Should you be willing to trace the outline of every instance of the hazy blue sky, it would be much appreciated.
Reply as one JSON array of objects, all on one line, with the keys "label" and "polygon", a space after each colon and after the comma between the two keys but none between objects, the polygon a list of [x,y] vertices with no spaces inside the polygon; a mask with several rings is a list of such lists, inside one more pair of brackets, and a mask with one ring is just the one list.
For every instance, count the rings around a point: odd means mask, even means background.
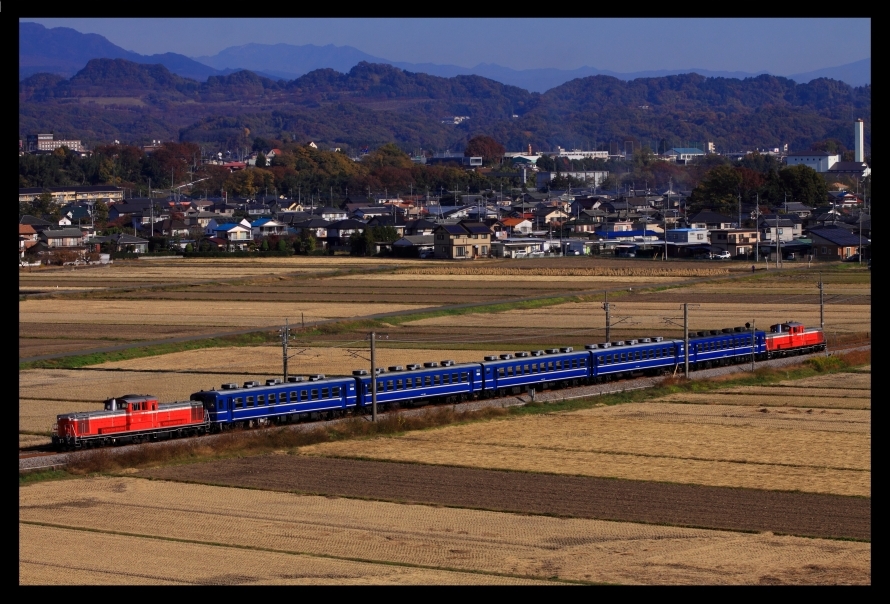
[{"label": "hazy blue sky", "polygon": [[390,61],[449,64],[471,67],[481,63],[495,63],[516,69],[551,67],[569,69],[587,66],[621,72],[691,68],[753,72],[766,71],[780,76],[840,65],[870,57],[870,19],[691,19],[687,18],[593,19],[538,18],[518,19],[396,19],[392,18],[296,19],[234,19],[21,18],[25,21],[34,21],[49,27],[70,27],[84,33],[99,33],[120,47],[143,54],[175,52],[189,56],[212,55],[225,48],[249,43],[280,43],[349,46]]}]

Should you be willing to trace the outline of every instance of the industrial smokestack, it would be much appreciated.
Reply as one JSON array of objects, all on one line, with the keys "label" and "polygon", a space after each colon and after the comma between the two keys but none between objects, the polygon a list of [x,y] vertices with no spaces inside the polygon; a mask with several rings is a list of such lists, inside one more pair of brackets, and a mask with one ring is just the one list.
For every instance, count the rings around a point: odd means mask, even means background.
[{"label": "industrial smokestack", "polygon": [[854,124],[854,136],[855,142],[854,160],[857,162],[864,162],[864,122],[860,117]]}]

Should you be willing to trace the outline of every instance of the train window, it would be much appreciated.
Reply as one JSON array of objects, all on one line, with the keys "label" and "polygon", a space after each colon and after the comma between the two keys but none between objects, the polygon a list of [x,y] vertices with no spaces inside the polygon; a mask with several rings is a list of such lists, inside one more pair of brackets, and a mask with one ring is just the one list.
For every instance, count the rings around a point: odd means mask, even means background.
[{"label": "train window", "polygon": [[433,384],[437,386],[441,384],[441,380],[440,375],[434,375],[433,378]]},{"label": "train window", "polygon": [[331,396],[339,398],[341,393],[341,387],[332,387],[331,390]]},{"label": "train window", "polygon": [[246,399],[246,407],[250,407],[254,406],[254,397],[252,396],[247,396]]},{"label": "train window", "polygon": [[265,395],[257,395],[257,405],[259,406],[263,406],[266,404]]},{"label": "train window", "polygon": [[301,390],[300,393],[300,400],[303,401],[307,401],[308,399],[308,391],[306,390]]},{"label": "train window", "polygon": [[243,408],[243,401],[242,397],[235,397],[234,402],[234,408],[237,409]]},{"label": "train window", "polygon": [[505,377],[506,375],[506,369],[502,367],[500,368],[498,368],[498,377]]},{"label": "train window", "polygon": [[468,372],[461,372],[460,377],[461,382],[468,382],[469,380],[469,376]]},{"label": "train window", "polygon": [[442,383],[445,384],[449,384],[450,382],[450,374],[446,374],[448,373],[442,375]]},{"label": "train window", "polygon": [[555,364],[555,369],[557,370],[561,370],[562,368],[562,361],[556,361]]},{"label": "train window", "polygon": [[451,376],[451,383],[455,383],[455,384],[459,382],[459,374],[457,373],[452,373]]},{"label": "train window", "polygon": [[627,359],[627,353],[621,353],[621,361],[626,361]]},{"label": "train window", "polygon": [[386,385],[386,390],[388,391],[392,391],[394,388],[394,384],[393,380],[387,380]]},{"label": "train window", "polygon": [[424,376],[424,385],[427,386],[431,386],[432,384],[431,376],[427,375],[428,376]]},{"label": "train window", "polygon": [[[273,393],[268,395],[268,401],[270,405],[271,405],[275,404],[276,400],[276,395]],[[284,396],[283,392],[282,394],[282,398]]]},{"label": "train window", "polygon": [[547,370],[549,371],[553,371],[554,369],[554,364],[551,360],[551,362],[547,362]]},{"label": "train window", "polygon": [[384,391],[384,381],[380,380],[381,381],[377,381],[376,390],[377,392],[381,392]]},{"label": "train window", "polygon": [[289,399],[291,403],[293,403],[297,402],[298,398],[298,392],[296,391],[291,391],[289,394]]},{"label": "train window", "polygon": [[329,388],[322,388],[321,391],[321,399],[325,399],[329,398]]},{"label": "train window", "polygon": [[641,360],[642,356],[640,351],[636,351],[635,355],[635,359],[637,360]]},{"label": "train window", "polygon": [[507,375],[512,377],[514,374],[514,367],[510,366],[511,367],[507,367]]},{"label": "train window", "polygon": [[312,389],[311,392],[311,399],[313,400],[317,400],[319,397],[319,390],[317,389]]},{"label": "train window", "polygon": [[401,390],[405,387],[404,386],[403,380],[399,379],[400,380],[396,380],[396,388],[397,390]]}]

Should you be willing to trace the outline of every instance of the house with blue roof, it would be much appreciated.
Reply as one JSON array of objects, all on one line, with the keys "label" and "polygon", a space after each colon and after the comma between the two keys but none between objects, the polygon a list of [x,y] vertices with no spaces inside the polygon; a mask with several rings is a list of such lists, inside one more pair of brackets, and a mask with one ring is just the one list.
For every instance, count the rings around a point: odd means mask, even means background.
[{"label": "house with blue roof", "polygon": [[822,260],[844,260],[859,252],[860,243],[868,243],[867,239],[862,239],[860,235],[837,225],[826,225],[822,227],[808,229],[808,235],[812,242],[812,251],[815,258]]},{"label": "house with blue roof", "polygon": [[251,235],[254,239],[266,237],[270,235],[277,235],[286,234],[288,225],[271,218],[261,218],[250,223],[251,231]]},{"label": "house with blue roof", "polygon": [[216,220],[211,220],[205,228],[205,234],[209,237],[218,239],[226,242],[226,246],[230,251],[247,249],[247,245],[252,241],[252,228],[250,223],[245,218],[236,223],[232,222],[217,224]]}]

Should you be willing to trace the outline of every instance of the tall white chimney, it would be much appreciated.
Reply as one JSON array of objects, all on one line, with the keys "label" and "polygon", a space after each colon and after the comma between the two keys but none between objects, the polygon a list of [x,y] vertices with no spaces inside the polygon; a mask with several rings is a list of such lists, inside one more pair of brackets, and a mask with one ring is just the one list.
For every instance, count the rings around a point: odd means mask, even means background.
[{"label": "tall white chimney", "polygon": [[854,137],[855,143],[854,160],[857,162],[864,162],[864,123],[861,118],[856,120],[854,128]]}]

